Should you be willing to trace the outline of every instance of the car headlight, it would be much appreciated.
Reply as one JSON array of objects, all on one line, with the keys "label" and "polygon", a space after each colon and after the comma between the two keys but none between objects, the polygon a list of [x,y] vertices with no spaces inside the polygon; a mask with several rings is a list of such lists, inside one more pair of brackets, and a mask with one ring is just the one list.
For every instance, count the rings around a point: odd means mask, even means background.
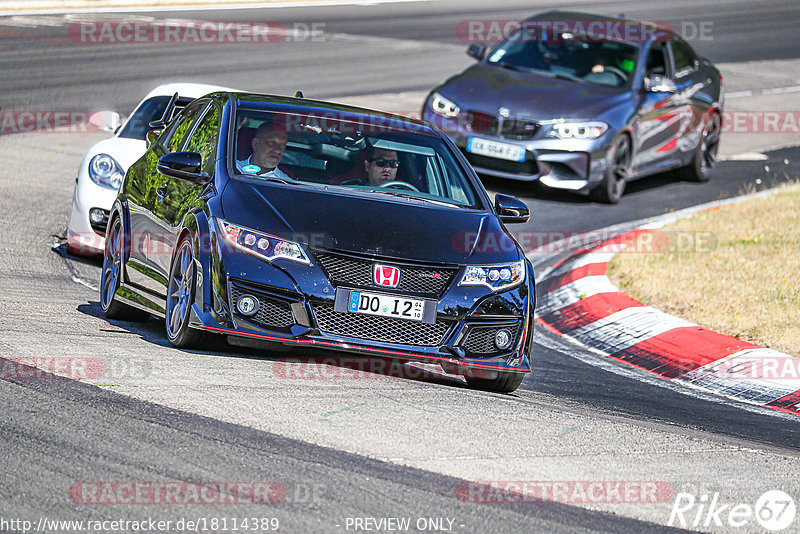
[{"label": "car headlight", "polygon": [[562,139],[594,139],[600,137],[608,128],[607,123],[596,121],[590,122],[559,122],[552,125],[550,135]]},{"label": "car headlight", "polygon": [[220,219],[216,219],[219,230],[226,242],[233,247],[270,261],[280,258],[305,264],[311,263],[301,246],[297,243],[241,226],[236,225]]},{"label": "car headlight", "polygon": [[110,155],[104,154],[96,154],[90,161],[88,167],[88,173],[92,181],[97,184],[106,188],[118,190],[124,176],[124,172],[119,164]]},{"label": "car headlight", "polygon": [[456,117],[460,112],[459,107],[452,101],[444,97],[438,93],[433,93],[433,94],[430,100],[430,107],[433,112],[441,116],[448,118]]},{"label": "car headlight", "polygon": [[494,291],[508,289],[520,284],[524,278],[525,274],[525,270],[524,259],[513,263],[481,266],[467,266],[466,270],[459,284],[461,286],[473,286],[482,285],[487,287]]}]

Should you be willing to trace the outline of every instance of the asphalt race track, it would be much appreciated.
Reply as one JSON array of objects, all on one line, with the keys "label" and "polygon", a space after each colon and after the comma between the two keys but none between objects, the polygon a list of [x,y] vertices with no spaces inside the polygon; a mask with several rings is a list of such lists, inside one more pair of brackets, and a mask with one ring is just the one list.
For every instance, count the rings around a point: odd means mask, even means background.
[{"label": "asphalt race track", "polygon": [[[23,532],[26,527],[1,521],[28,520],[42,532],[89,531],[37,522],[41,520],[163,520],[206,521],[185,531],[223,532],[222,518],[278,518],[281,532],[427,531],[432,532],[657,532],[675,527],[714,532],[766,532],[754,515],[739,528],[729,523],[727,511],[709,519],[697,505],[685,513],[686,524],[670,517],[677,494],[690,494],[699,502],[754,506],[765,491],[781,489],[800,503],[800,427],[797,418],[674,387],[632,371],[592,361],[592,354],[537,328],[533,353],[535,371],[513,395],[469,391],[461,380],[429,367],[375,368],[373,362],[353,357],[335,365],[329,352],[271,354],[221,345],[205,351],[178,351],[167,343],[162,322],[106,322],[98,303],[99,262],[66,256],[62,246],[76,169],[85,150],[105,134],[31,133],[0,136],[0,318],[0,372],[12,358],[69,357],[100,363],[104,373],[82,381],[5,377],[0,383],[0,531]],[[419,110],[406,104],[436,83],[471,63],[454,29],[464,19],[519,19],[552,6],[546,3],[514,1],[491,7],[484,2],[447,0],[253,10],[243,9],[141,13],[135,16],[223,21],[280,21],[284,26],[321,24],[322,37],[266,44],[88,45],[71,42],[66,29],[75,14],[0,16],[0,104],[3,110],[130,110],[151,87],[166,81],[199,81],[285,95],[301,88],[307,97],[381,103],[397,98],[393,110]],[[560,6],[671,22],[679,29],[710,22],[711,39],[691,41],[700,53],[725,66],[729,104],[740,109],[798,109],[797,91],[768,92],[800,85],[800,11],[795,1],[748,2],[562,2]],[[690,184],[666,174],[633,183],[618,206],[599,205],[577,196],[534,190],[526,185],[485,178],[487,189],[520,197],[532,207],[532,222],[514,229],[537,245],[568,235],[654,216],[800,179],[800,154],[795,137],[762,139],[756,134],[731,134],[726,155],[708,184]],[[268,483],[277,496],[271,504],[171,502],[137,504],[100,494],[109,483]],[[507,495],[487,503],[470,480],[569,485],[569,497],[549,502],[516,502]],[[622,500],[582,498],[572,490],[598,482],[637,488]],[[124,12],[83,16],[84,20],[125,20]],[[782,532],[800,532],[799,518]],[[405,530],[389,518],[409,518]],[[549,258],[532,258],[544,270]],[[108,525],[102,531],[132,531]]]}]

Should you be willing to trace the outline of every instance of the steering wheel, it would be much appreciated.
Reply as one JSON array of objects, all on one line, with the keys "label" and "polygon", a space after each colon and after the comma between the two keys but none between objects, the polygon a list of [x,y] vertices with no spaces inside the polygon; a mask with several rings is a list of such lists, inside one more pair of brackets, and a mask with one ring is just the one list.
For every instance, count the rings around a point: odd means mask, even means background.
[{"label": "steering wheel", "polygon": [[616,75],[621,78],[624,83],[628,80],[628,75],[620,69],[616,67],[612,66],[603,66],[603,72],[610,72]]},{"label": "steering wheel", "polygon": [[398,180],[390,181],[380,185],[381,188],[390,188],[388,187],[411,190],[419,193],[419,189],[410,183]]}]

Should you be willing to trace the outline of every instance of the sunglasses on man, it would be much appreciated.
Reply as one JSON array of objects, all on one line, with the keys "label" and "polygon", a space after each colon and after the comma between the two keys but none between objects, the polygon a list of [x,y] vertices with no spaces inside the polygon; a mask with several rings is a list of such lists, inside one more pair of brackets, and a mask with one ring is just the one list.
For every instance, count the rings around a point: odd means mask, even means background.
[{"label": "sunglasses on man", "polygon": [[400,163],[399,160],[388,159],[380,158],[370,160],[369,161],[378,165],[379,167],[398,168]]}]

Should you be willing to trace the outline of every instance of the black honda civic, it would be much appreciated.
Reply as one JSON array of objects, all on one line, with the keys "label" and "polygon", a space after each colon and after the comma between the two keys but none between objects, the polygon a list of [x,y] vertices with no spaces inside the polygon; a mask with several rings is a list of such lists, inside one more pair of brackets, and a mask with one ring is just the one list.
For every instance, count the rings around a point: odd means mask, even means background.
[{"label": "black honda civic", "polygon": [[168,340],[176,347],[201,346],[209,335],[226,335],[230,344],[276,348],[276,344],[325,348],[382,357],[440,364],[446,372],[464,375],[470,386],[493,391],[514,391],[528,372],[535,302],[533,268],[504,225],[528,221],[529,209],[519,200],[498,194],[493,204],[461,153],[446,136],[423,122],[373,111],[304,99],[240,93],[214,93],[190,103],[173,120],[162,120],[148,135],[149,148],[128,170],[110,215],[100,287],[101,304],[107,318],[135,320],[151,314],[164,318]]}]

